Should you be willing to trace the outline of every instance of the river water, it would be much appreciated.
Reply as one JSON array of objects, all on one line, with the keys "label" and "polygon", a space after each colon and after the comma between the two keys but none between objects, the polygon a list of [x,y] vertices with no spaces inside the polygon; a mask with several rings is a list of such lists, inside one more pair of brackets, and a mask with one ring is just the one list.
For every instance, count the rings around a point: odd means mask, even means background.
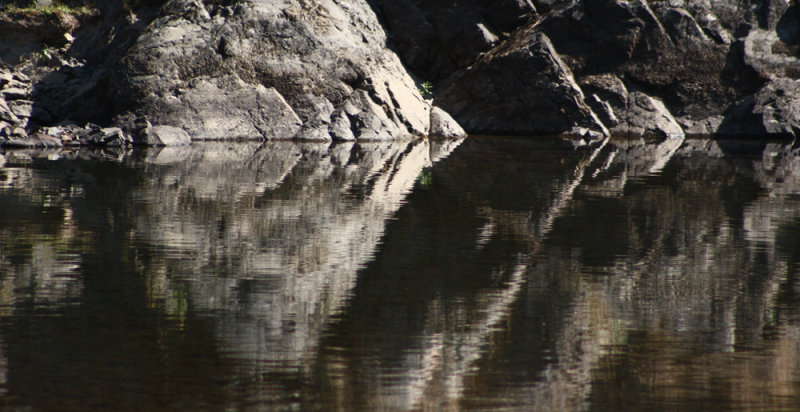
[{"label": "river water", "polygon": [[588,143],[571,140],[474,137],[466,140],[331,145],[293,142],[198,144],[191,147],[125,151],[5,151],[0,158],[0,402],[2,410],[699,410],[719,409],[798,410],[800,401],[800,151],[785,142],[644,141],[615,139]]}]

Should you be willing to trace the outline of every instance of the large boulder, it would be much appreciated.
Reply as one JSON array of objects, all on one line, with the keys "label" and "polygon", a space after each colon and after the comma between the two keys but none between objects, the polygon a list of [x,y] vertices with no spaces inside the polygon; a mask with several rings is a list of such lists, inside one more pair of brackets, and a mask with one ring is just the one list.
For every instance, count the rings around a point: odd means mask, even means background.
[{"label": "large boulder", "polygon": [[452,114],[455,119],[470,132],[500,134],[553,134],[592,131],[602,134],[608,134],[607,130],[584,101],[582,91],[575,81],[570,70],[561,60],[546,35],[534,30],[527,30],[518,33],[501,47],[495,48],[485,54],[473,65],[457,72],[444,81],[445,86],[436,102]]},{"label": "large boulder", "polygon": [[[645,135],[715,134],[719,135],[772,134],[797,134],[791,126],[793,89],[787,81],[800,78],[800,16],[797,5],[783,0],[762,0],[755,5],[739,0],[718,1],[650,0],[574,0],[566,1],[535,2],[542,14],[536,21],[515,30],[510,36],[495,43],[469,66],[459,70],[439,84],[438,102],[455,116],[469,132],[491,132],[521,134],[569,133],[586,128],[600,130],[604,127],[615,133]],[[543,44],[540,39],[548,39],[548,48],[528,47],[534,44]],[[525,50],[539,56],[551,56],[534,62]],[[598,125],[586,126],[596,118]]]},{"label": "large boulder", "polygon": [[769,135],[792,138],[800,136],[800,80],[781,78],[770,81],[754,94],[741,100],[738,105],[730,110],[720,128],[720,133],[726,135],[741,135],[753,137],[760,137]]},{"label": "large boulder", "polygon": [[393,139],[428,133],[431,106],[421,96],[414,81],[405,70],[397,56],[386,47],[387,37],[376,16],[364,0],[327,0],[312,2],[297,0],[282,2],[263,0],[238,3],[228,7],[214,6],[211,11],[199,0],[172,0],[163,7],[162,16],[154,20],[128,51],[115,73],[114,81],[119,92],[115,99],[118,112],[126,110],[148,117],[153,123],[181,127],[196,139],[258,138],[281,139],[297,137],[328,140],[348,133],[357,139]]}]

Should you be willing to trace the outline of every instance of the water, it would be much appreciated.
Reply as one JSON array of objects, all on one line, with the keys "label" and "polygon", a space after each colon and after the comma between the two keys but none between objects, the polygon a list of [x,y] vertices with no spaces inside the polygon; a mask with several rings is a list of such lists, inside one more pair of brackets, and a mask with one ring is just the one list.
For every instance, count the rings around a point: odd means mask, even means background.
[{"label": "water", "polygon": [[464,141],[344,144],[202,144],[187,148],[127,151],[6,151],[0,158],[0,301],[0,408],[11,410],[696,410],[723,409],[798,410],[800,401],[800,154],[787,143],[615,140],[589,143],[556,139],[471,138]]}]

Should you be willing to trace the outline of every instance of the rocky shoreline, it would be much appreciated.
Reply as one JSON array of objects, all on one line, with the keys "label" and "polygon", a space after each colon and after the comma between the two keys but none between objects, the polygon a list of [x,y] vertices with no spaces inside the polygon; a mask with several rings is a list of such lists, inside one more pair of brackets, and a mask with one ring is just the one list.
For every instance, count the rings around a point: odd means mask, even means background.
[{"label": "rocky shoreline", "polygon": [[431,136],[457,137],[470,133],[514,135],[566,135],[592,138],[609,135],[678,137],[700,135],[727,138],[796,138],[800,132],[800,9],[795,1],[571,0],[467,0],[456,3],[431,0],[288,0],[185,0],[109,1],[85,8],[83,0],[71,0],[58,10],[0,6],[0,145],[8,147],[183,145],[195,140],[253,140],[292,139],[325,141],[392,140]]}]

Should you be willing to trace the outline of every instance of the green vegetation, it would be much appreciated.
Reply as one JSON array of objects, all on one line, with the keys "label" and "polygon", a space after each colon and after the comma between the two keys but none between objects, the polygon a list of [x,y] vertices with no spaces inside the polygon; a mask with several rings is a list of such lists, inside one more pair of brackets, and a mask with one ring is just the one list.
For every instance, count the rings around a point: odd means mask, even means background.
[{"label": "green vegetation", "polygon": [[46,64],[50,62],[53,58],[56,53],[55,49],[51,47],[45,47],[39,51],[39,55],[40,63],[42,64]]},{"label": "green vegetation", "polygon": [[423,169],[418,176],[417,180],[419,184],[423,189],[427,190],[431,184],[433,179],[431,171],[427,169]]},{"label": "green vegetation", "polygon": [[39,6],[38,2],[35,0],[31,6],[22,8],[20,7],[12,6],[7,9],[7,12],[34,13],[49,15],[57,13],[70,14],[87,14],[90,10],[88,6],[73,7],[57,2],[53,2],[52,4],[45,6]]},{"label": "green vegetation", "polygon": [[420,84],[419,91],[423,98],[428,99],[433,97],[433,84],[429,81],[427,81]]}]

